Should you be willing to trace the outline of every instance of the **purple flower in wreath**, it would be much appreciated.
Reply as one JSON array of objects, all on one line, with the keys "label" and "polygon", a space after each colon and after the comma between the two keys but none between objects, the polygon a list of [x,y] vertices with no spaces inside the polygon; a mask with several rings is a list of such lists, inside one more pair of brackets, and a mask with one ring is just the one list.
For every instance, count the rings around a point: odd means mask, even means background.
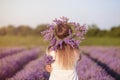
[{"label": "purple flower in wreath", "polygon": [[[42,32],[42,33],[44,36],[45,40],[51,41],[50,42],[50,47],[51,45],[53,50],[57,50],[58,46],[62,49],[63,48],[62,45],[63,43],[68,44],[74,48],[78,48],[80,43],[81,43],[81,41],[85,39],[85,35],[87,32],[86,25],[81,25],[78,23],[73,22],[69,22],[69,19],[65,17],[62,17],[59,19],[56,18],[56,19],[52,21],[55,23],[48,25],[48,29]],[[56,25],[60,25],[58,24],[65,24],[69,25],[72,30],[73,31],[69,30],[69,36],[65,37],[66,38],[61,39],[58,37],[57,36],[55,33],[55,29]]]}]

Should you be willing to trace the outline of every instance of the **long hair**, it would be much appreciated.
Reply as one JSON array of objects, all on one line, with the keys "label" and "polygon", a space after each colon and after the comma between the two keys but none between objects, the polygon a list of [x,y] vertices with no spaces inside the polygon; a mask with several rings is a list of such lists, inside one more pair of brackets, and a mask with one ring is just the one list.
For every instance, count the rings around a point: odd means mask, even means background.
[{"label": "long hair", "polygon": [[[73,69],[75,64],[76,60],[78,60],[80,54],[79,53],[79,49],[77,48],[73,48],[68,44],[63,43],[62,46],[62,50],[59,45],[57,48],[56,53],[56,55],[55,53],[57,60],[58,58],[59,65],[62,67],[60,68],[67,69]],[[69,26],[70,25],[64,24],[58,24],[55,28],[55,32],[56,36],[60,39],[62,39],[69,36],[69,30],[73,31],[72,30]]]}]

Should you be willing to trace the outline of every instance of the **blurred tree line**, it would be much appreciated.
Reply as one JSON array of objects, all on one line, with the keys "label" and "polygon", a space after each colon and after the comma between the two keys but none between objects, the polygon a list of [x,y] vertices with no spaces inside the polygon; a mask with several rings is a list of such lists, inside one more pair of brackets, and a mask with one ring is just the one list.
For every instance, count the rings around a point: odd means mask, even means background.
[{"label": "blurred tree line", "polygon": [[35,28],[31,28],[30,26],[26,25],[21,25],[17,27],[16,27],[12,25],[4,26],[5,27],[0,27],[0,36],[11,35],[20,36],[24,36],[35,35],[33,36],[37,35],[41,35],[41,31],[45,30],[47,28],[47,24],[41,24],[39,25]]},{"label": "blurred tree line", "polygon": [[[5,27],[0,27],[0,36],[11,35],[19,36],[17,35],[23,36],[34,35],[35,36],[36,35],[41,36],[41,31],[45,30],[47,28],[47,24],[41,24],[39,25],[35,28],[31,28],[30,26],[26,25],[21,25],[17,27],[13,26],[14,25],[3,26]],[[99,29],[97,25],[95,24],[91,24],[93,25],[88,25],[88,31],[86,36],[89,37],[120,37],[120,25],[116,26],[114,26],[109,30],[103,30]]]},{"label": "blurred tree line", "polygon": [[103,30],[99,29],[97,25],[95,24],[91,24],[93,25],[89,25],[88,28],[87,36],[89,37],[93,37],[91,36],[96,37],[120,37],[120,25],[116,26],[112,26],[110,30],[104,30],[106,29]]}]

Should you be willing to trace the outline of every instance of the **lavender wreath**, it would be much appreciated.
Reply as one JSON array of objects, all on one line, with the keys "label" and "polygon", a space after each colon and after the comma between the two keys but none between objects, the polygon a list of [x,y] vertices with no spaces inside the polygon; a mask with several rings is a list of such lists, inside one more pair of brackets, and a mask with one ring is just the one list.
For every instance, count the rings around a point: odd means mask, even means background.
[{"label": "lavender wreath", "polygon": [[[50,24],[46,27],[48,27],[48,29],[42,32],[41,32],[44,36],[45,40],[51,41],[50,42],[50,46],[54,46],[52,48],[53,50],[57,50],[57,49],[59,45],[62,50],[62,47],[63,42],[66,44],[68,44],[74,48],[78,48],[80,43],[81,43],[81,41],[85,39],[85,35],[87,32],[86,25],[81,25],[78,23],[73,22],[69,22],[69,19],[66,17],[62,17],[59,19],[55,18],[57,19],[53,20],[54,23]],[[55,33],[55,26],[59,25],[57,24],[65,24],[69,25],[69,26],[72,30],[73,31],[69,30],[69,36],[65,37],[66,38],[61,39],[58,37],[57,36]]]}]

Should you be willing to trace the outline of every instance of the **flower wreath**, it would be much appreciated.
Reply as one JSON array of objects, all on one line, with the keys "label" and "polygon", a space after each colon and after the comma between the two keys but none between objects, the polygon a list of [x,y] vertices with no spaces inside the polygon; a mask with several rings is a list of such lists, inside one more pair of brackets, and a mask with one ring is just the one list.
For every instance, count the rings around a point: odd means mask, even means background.
[{"label": "flower wreath", "polygon": [[[68,22],[69,19],[65,17],[60,17],[62,18],[53,20],[54,23],[47,26],[48,28],[48,29],[42,32],[41,32],[44,36],[45,40],[51,41],[50,42],[50,47],[51,45],[53,50],[57,50],[57,49],[59,45],[62,50],[62,45],[64,41],[65,44],[69,44],[69,45],[74,48],[78,48],[80,43],[82,43],[80,42],[86,38],[84,36],[87,32],[87,30],[85,25],[82,25],[82,26],[78,23],[72,22]],[[59,25],[57,24],[67,24],[72,30],[73,31],[69,30],[69,36],[65,37],[66,38],[60,39],[55,33],[55,26]]]}]

